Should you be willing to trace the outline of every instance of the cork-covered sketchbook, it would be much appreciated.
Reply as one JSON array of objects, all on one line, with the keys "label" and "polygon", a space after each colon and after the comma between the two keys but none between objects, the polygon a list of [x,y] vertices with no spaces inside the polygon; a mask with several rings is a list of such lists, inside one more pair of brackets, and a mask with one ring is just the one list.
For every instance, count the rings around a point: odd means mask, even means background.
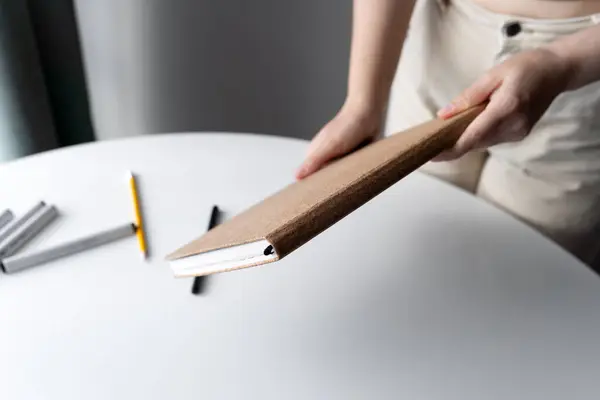
[{"label": "cork-covered sketchbook", "polygon": [[167,257],[175,277],[198,276],[256,266],[280,260],[430,160],[444,150],[452,146],[471,121],[482,111],[483,105],[469,110],[448,120],[435,119],[374,142],[350,154],[331,163],[311,176],[293,183],[180,248]]}]

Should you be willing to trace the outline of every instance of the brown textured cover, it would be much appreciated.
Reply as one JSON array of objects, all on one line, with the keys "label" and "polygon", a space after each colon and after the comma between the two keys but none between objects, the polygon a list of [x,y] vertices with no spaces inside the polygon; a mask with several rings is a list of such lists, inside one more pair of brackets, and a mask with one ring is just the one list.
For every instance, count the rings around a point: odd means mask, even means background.
[{"label": "brown textured cover", "polygon": [[375,142],[335,161],[306,179],[295,182],[191,242],[166,257],[173,260],[206,252],[265,239],[273,245],[279,260],[319,234],[416,169],[444,150],[452,146],[467,126],[482,110],[481,105],[448,120],[435,119],[410,129]]}]

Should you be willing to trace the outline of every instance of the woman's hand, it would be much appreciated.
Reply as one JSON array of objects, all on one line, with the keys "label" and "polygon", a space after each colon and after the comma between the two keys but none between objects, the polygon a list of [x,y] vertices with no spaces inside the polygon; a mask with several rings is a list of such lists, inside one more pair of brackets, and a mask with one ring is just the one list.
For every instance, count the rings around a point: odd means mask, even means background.
[{"label": "woman's hand", "polygon": [[335,118],[324,127],[312,141],[306,158],[296,173],[297,179],[302,179],[315,172],[332,159],[347,154],[367,140],[373,138],[378,134],[382,121],[383,113],[391,85],[395,75],[397,65],[415,3],[415,0],[379,0],[375,1],[363,0],[353,0],[351,47],[348,77],[347,100]]},{"label": "woman's hand", "polygon": [[306,158],[296,173],[296,179],[302,179],[315,172],[333,159],[347,154],[351,152],[364,142],[375,137],[379,133],[381,122],[382,114],[373,110],[346,102],[335,117],[326,125],[317,134],[310,144]]},{"label": "woman's hand", "polygon": [[526,137],[557,96],[567,88],[572,70],[566,59],[547,49],[538,49],[521,53],[494,67],[447,106],[438,112],[439,117],[448,118],[469,108],[490,101],[485,109],[470,125],[461,136],[453,148],[436,157],[435,161],[449,160],[458,158],[471,150],[485,148],[499,143],[520,141]]}]

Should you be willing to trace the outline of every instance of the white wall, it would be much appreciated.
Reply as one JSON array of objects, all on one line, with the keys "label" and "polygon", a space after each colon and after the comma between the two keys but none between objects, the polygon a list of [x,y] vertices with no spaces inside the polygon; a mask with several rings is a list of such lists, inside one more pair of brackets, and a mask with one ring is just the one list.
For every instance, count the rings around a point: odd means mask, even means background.
[{"label": "white wall", "polygon": [[78,15],[93,115],[98,138],[103,139],[146,133],[192,131],[234,131],[255,132],[308,138],[337,111],[345,95],[351,19],[351,1],[308,0],[296,1],[271,0],[75,0]]},{"label": "white wall", "polygon": [[93,122],[97,139],[109,139],[143,134],[149,132],[144,115],[148,107],[144,104],[145,90],[143,82],[148,70],[148,63],[145,59],[147,47],[144,43],[145,34],[142,29],[143,25],[141,21],[148,9],[149,0],[74,0],[78,23],[79,31]]}]

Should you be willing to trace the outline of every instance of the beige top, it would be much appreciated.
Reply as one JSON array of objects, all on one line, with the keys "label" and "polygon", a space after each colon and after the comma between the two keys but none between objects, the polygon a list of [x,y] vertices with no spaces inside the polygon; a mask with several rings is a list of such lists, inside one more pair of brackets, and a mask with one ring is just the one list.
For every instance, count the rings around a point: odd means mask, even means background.
[{"label": "beige top", "polygon": [[504,14],[515,15],[532,18],[551,19],[571,18],[600,13],[600,0],[470,0],[494,12]]}]

